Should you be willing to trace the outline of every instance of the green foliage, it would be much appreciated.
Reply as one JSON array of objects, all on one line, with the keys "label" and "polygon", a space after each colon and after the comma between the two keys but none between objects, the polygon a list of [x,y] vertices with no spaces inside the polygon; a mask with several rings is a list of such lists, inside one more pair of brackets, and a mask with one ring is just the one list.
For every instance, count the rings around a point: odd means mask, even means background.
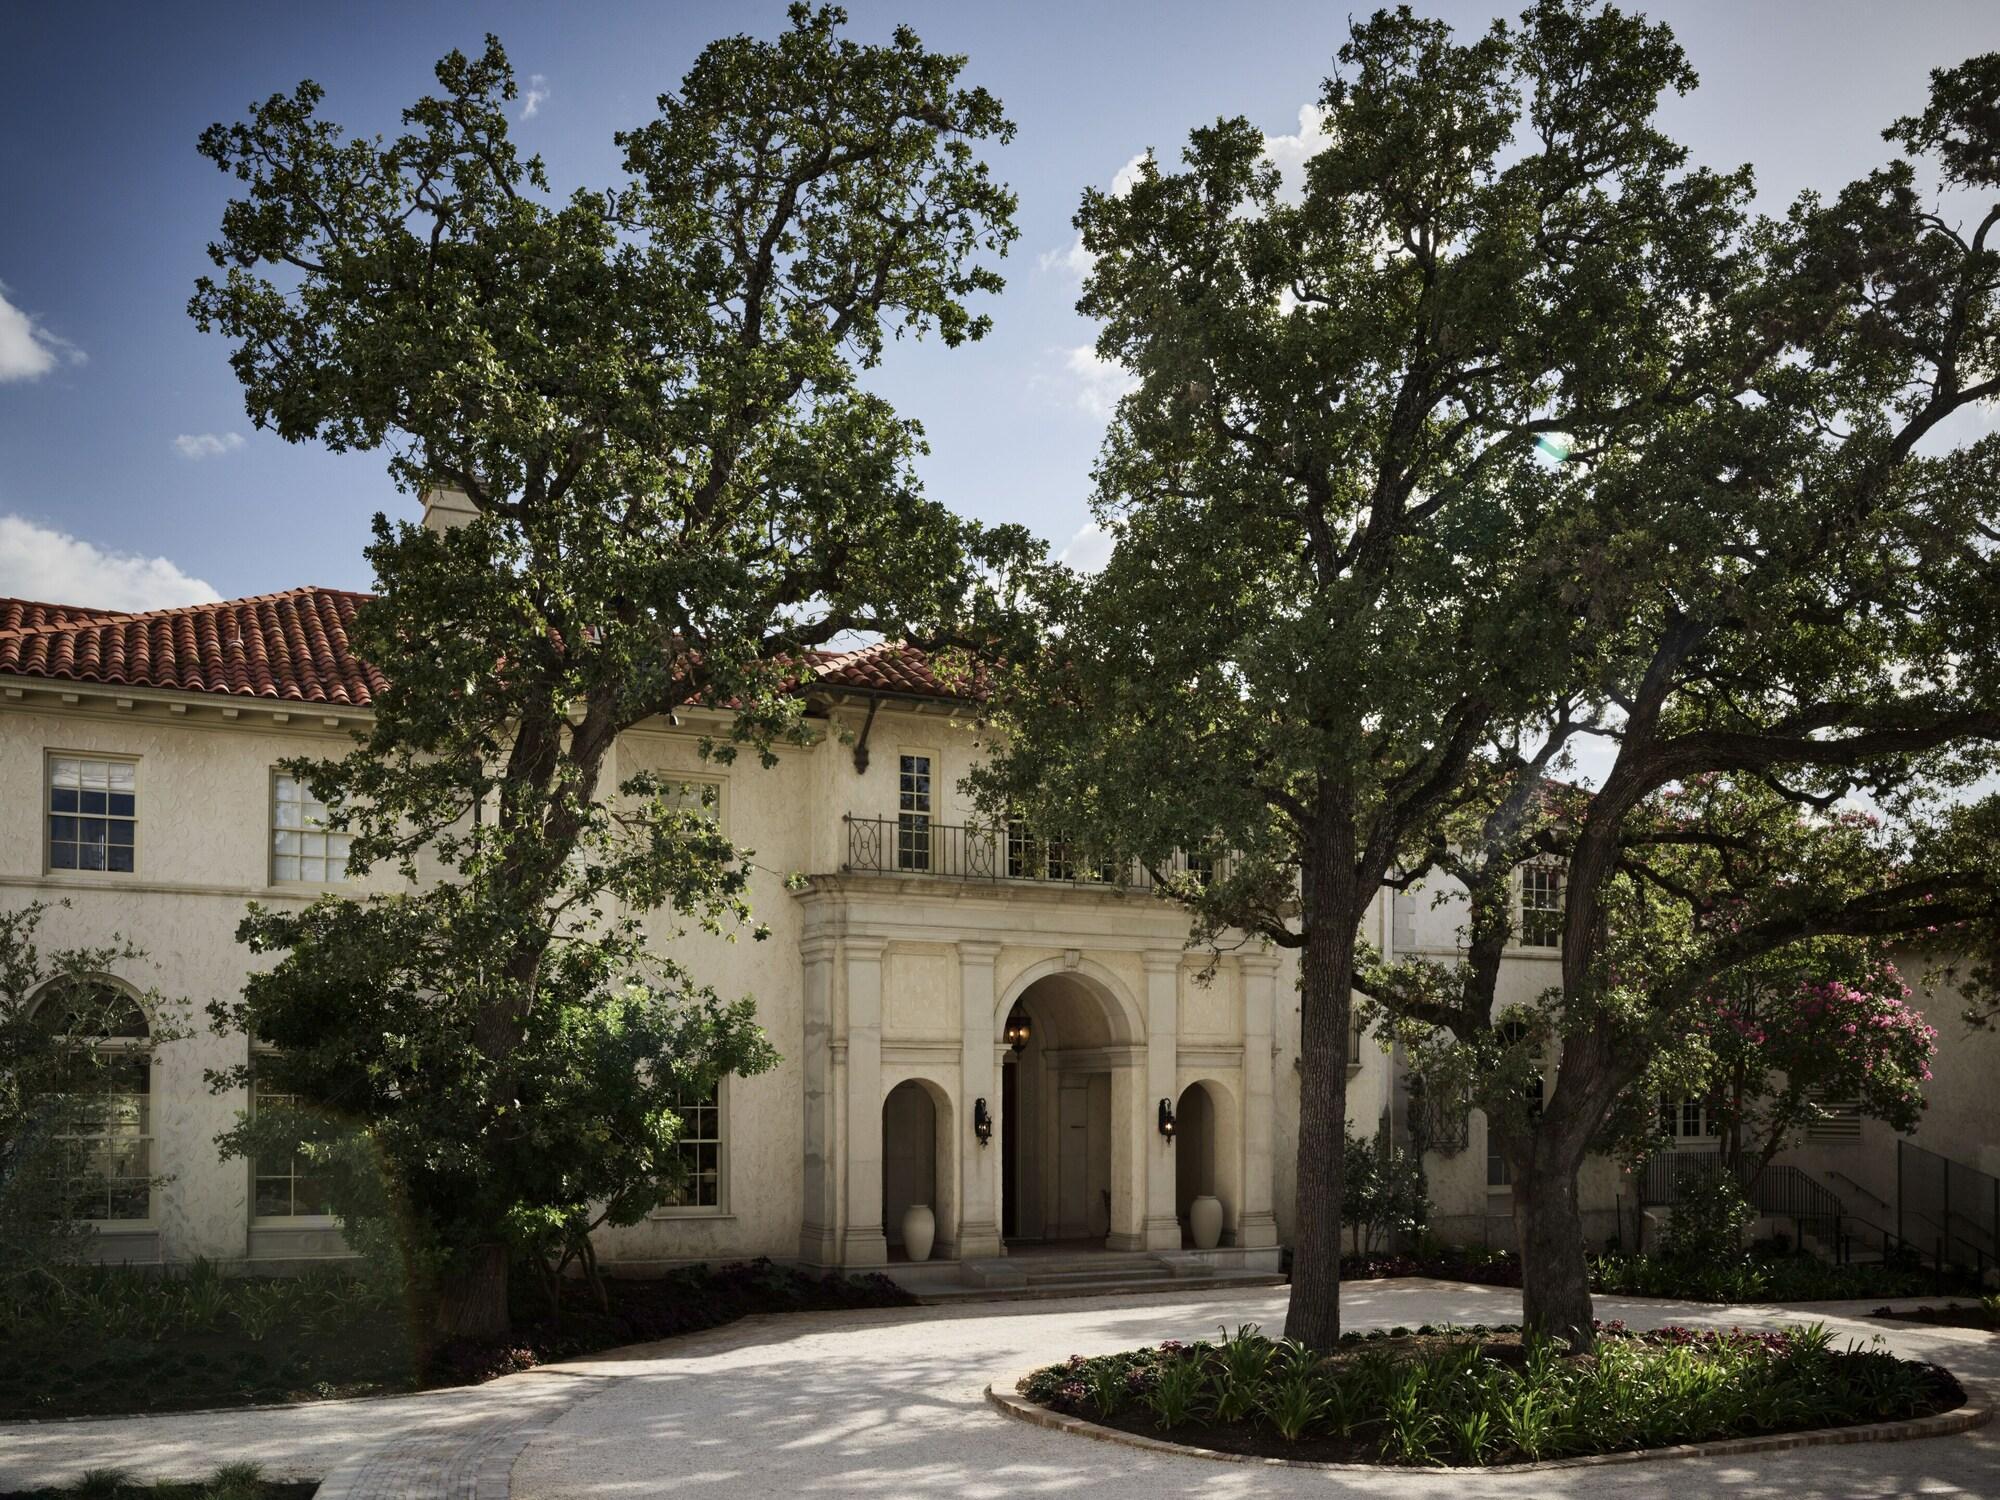
[{"label": "green foliage", "polygon": [[[119,938],[97,946],[43,950],[38,932],[50,908],[45,902],[0,911],[0,1306],[45,1297],[59,1267],[74,1261],[93,1230],[77,1192],[90,1186],[87,1163],[81,1179],[64,1136],[104,1116],[159,1045],[185,1034],[179,1007],[153,992],[137,997],[103,982],[103,976],[131,967],[144,954]],[[145,1016],[144,1034],[137,1035],[130,1018],[135,1005]],[[128,1186],[156,1186],[163,1178],[135,1179]]]},{"label": "green foliage", "polygon": [[1680,1266],[1701,1265],[1727,1267],[1740,1264],[1747,1258],[1746,1233],[1757,1215],[1734,1174],[1725,1169],[1702,1175],[1682,1185],[1667,1226],[1660,1236],[1658,1252],[1661,1259]]},{"label": "green foliage", "polygon": [[[1588,1455],[1745,1435],[1903,1418],[1948,1408],[1961,1398],[1956,1385],[1929,1366],[1855,1344],[1839,1350],[1823,1324],[1757,1335],[1669,1328],[1641,1334],[1611,1325],[1593,1356],[1581,1356],[1560,1342],[1529,1338],[1524,1345],[1462,1330],[1431,1329],[1415,1344],[1396,1341],[1326,1356],[1264,1341],[1254,1328],[1240,1329],[1217,1344],[1169,1345],[1070,1361],[1030,1373],[1019,1385],[1024,1397],[1059,1410],[1117,1416],[1093,1392],[1138,1389],[1152,1429],[1167,1434],[1198,1419],[1237,1428],[1254,1453],[1265,1433],[1284,1446],[1312,1439],[1349,1443],[1351,1455],[1407,1465],[1506,1463]],[[1246,1404],[1232,1394],[1239,1383],[1255,1380],[1257,1397]]]},{"label": "green foliage", "polygon": [[964,59],[930,52],[905,28],[879,46],[849,40],[839,9],[796,6],[777,41],[734,36],[709,46],[651,120],[619,135],[623,180],[559,195],[507,137],[515,76],[498,40],[437,64],[438,92],[404,110],[401,134],[349,136],[319,114],[323,91],[309,81],[202,135],[201,152],[238,183],[190,313],[228,338],[252,419],[289,440],[387,451],[404,489],[456,488],[475,514],[445,536],[377,516],[370,555],[380,590],[355,623],[354,646],[381,673],[368,740],[342,760],[295,765],[353,837],[350,870],[377,878],[361,899],[326,898],[300,911],[253,908],[239,935],[267,964],[214,1020],[280,1049],[261,1069],[301,1106],[247,1119],[222,1137],[228,1152],[302,1151],[354,1239],[394,1250],[419,1282],[446,1290],[441,1326],[490,1334],[506,1300],[490,1295],[496,1248],[591,1267],[586,1237],[599,1223],[631,1224],[677,1188],[677,1104],[776,1061],[746,998],[720,996],[673,956],[682,931],[748,932],[751,859],[670,773],[611,770],[620,734],[646,721],[686,723],[705,755],[726,765],[743,749],[763,765],[810,737],[793,684],[800,656],[849,630],[875,630],[934,645],[994,638],[1006,565],[1029,550],[1019,529],[984,532],[923,497],[913,469],[923,436],[862,383],[892,336],[978,339],[988,325],[971,301],[1001,284],[988,259],[1012,242],[1013,195],[992,179],[978,149],[1013,133],[995,98],[958,82]]},{"label": "green foliage", "polygon": [[1413,1241],[1422,1236],[1429,1221],[1430,1203],[1420,1155],[1379,1136],[1365,1138],[1349,1130],[1344,1137],[1345,1163],[1342,1221],[1357,1231],[1358,1251],[1363,1257],[1401,1241]]},{"label": "green foliage", "polygon": [[[1405,7],[1354,20],[1321,100],[1326,147],[1286,183],[1246,118],[1193,129],[1177,163],[1147,157],[1128,193],[1086,193],[1076,219],[1094,264],[1078,307],[1103,323],[1096,352],[1133,376],[1099,455],[1093,512],[1114,546],[1101,572],[1044,576],[1033,592],[1048,621],[1044,647],[998,676],[999,756],[975,781],[990,806],[1149,866],[1195,916],[1197,943],[1235,928],[1302,951],[1301,1215],[1291,1330],[1325,1343],[1337,1329],[1338,1196],[1350,977],[1362,915],[1392,872],[1424,864],[1431,821],[1481,769],[1477,749],[1569,691],[1597,621],[1587,587],[1606,550],[1579,459],[1614,450],[1667,410],[1727,392],[1748,332],[1711,312],[1729,293],[1749,195],[1749,176],[1696,170],[1655,121],[1660,97],[1692,86],[1692,73],[1667,29],[1600,6],[1539,0],[1520,19],[1462,35]],[[1182,872],[1174,851],[1225,850],[1212,879]],[[1504,938],[1504,902],[1482,916]]]}]

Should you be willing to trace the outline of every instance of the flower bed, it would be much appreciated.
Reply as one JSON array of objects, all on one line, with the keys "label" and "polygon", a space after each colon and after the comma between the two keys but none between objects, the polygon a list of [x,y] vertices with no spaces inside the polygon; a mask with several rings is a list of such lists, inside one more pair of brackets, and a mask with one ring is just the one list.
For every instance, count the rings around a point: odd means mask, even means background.
[{"label": "flower bed", "polygon": [[1644,1332],[1602,1324],[1596,1352],[1573,1356],[1561,1344],[1524,1340],[1517,1328],[1429,1327],[1343,1335],[1339,1349],[1325,1357],[1247,1326],[1215,1343],[1169,1343],[1046,1367],[1022,1378],[1019,1394],[1036,1405],[1136,1434],[1229,1453],[1323,1461],[1479,1465],[1525,1462],[1925,1416],[1962,1405],[1965,1395],[1949,1372],[1871,1348],[1837,1348],[1821,1325],[1770,1333],[1669,1328]]},{"label": "flower bed", "polygon": [[[1869,1263],[1838,1265],[1800,1254],[1754,1254],[1736,1262],[1675,1263],[1655,1256],[1607,1253],[1590,1257],[1591,1290],[1599,1294],[1649,1296],[1701,1302],[1789,1302],[1934,1295],[1941,1291],[1977,1289],[1963,1273],[1948,1271],[1943,1274],[1914,1265]],[[1520,1262],[1514,1253],[1466,1247],[1448,1247],[1420,1256],[1346,1257],[1341,1265],[1342,1280],[1419,1276],[1512,1288],[1521,1287]]]}]

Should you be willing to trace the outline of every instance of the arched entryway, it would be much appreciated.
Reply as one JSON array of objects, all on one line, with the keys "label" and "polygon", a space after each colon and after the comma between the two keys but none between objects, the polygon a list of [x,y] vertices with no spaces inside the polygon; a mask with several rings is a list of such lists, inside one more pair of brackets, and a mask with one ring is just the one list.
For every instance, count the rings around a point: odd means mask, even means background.
[{"label": "arched entryway", "polygon": [[1212,1079],[1190,1083],[1180,1094],[1176,1107],[1176,1214],[1182,1229],[1184,1244],[1192,1244],[1188,1213],[1195,1197],[1212,1195],[1222,1202],[1224,1218],[1224,1243],[1233,1243],[1237,1215],[1240,1210],[1240,1150],[1236,1107],[1229,1089]]},{"label": "arched entryway", "polygon": [[957,1221],[950,1097],[943,1088],[927,1079],[906,1079],[889,1089],[882,1106],[883,1178],[883,1230],[893,1259],[907,1256],[903,1228],[906,1211],[914,1204],[929,1206],[937,1224],[933,1258],[953,1256],[956,1247],[952,1238]]},{"label": "arched entryway", "polygon": [[1133,1212],[1129,1193],[1122,1189],[1113,1165],[1121,1129],[1119,1106],[1129,1107],[1129,1084],[1121,1081],[1131,1064],[1127,1019],[1098,981],[1066,972],[1046,974],[1028,983],[1008,1009],[1008,1019],[1025,1023],[1026,1041],[1007,1050],[1002,1063],[1001,1221],[1003,1238],[1013,1244],[1059,1244],[1101,1247]]}]

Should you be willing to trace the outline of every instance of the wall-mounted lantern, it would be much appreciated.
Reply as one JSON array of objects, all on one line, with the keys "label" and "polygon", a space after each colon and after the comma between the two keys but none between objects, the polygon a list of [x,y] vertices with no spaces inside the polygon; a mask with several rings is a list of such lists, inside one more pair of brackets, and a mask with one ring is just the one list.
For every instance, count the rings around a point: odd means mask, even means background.
[{"label": "wall-mounted lantern", "polygon": [[1163,1098],[1159,1101],[1158,1112],[1158,1131],[1165,1138],[1169,1144],[1173,1143],[1177,1130],[1177,1123],[1172,1104],[1169,1099]]},{"label": "wall-mounted lantern", "polygon": [[1016,1004],[1012,1009],[1005,1025],[1003,1036],[1008,1046],[1017,1054],[1023,1051],[1031,1039],[1032,1029],[1030,1018],[1020,1005]]},{"label": "wall-mounted lantern", "polygon": [[973,1128],[977,1139],[982,1147],[990,1142],[993,1128],[991,1115],[987,1101],[983,1096],[975,1100],[973,1115]]}]

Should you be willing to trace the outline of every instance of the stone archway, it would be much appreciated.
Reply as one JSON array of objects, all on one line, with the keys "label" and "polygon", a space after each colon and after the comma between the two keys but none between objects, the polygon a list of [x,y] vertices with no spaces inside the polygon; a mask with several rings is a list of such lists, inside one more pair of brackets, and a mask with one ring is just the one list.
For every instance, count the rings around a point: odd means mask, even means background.
[{"label": "stone archway", "polygon": [[1057,1243],[1075,1247],[1104,1246],[1129,1228],[1139,1210],[1116,1168],[1130,1150],[1136,1017],[1112,982],[1077,968],[1044,968],[1027,972],[1008,990],[995,1033],[1004,1037],[1008,1018],[1017,1011],[1028,1019],[1030,1036],[1023,1048],[1002,1053],[1000,1194],[1002,1234],[1016,1246]]}]

